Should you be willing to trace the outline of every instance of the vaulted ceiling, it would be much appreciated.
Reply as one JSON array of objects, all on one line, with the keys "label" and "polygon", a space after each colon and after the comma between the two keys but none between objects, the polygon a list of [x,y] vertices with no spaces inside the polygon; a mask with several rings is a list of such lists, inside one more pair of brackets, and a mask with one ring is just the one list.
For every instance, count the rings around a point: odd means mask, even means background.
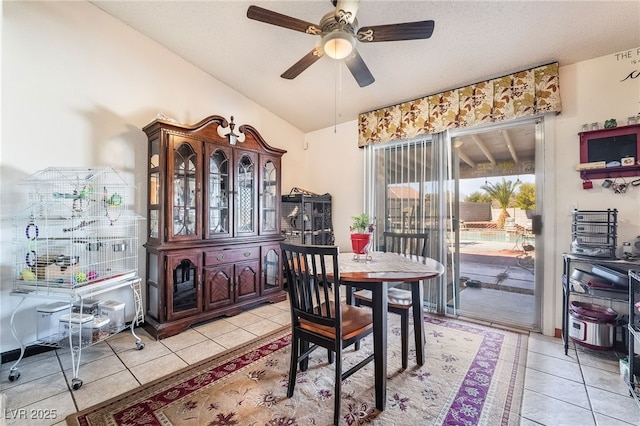
[{"label": "vaulted ceiling", "polygon": [[362,89],[341,62],[324,56],[291,81],[279,76],[317,45],[321,37],[248,19],[246,10],[252,4],[315,24],[335,8],[330,0],[304,1],[91,1],[102,9],[282,118],[305,133],[356,119],[360,113],[556,61],[562,66],[640,46],[640,1],[433,1],[361,0],[356,17],[361,27],[424,20],[435,20],[435,29],[430,39],[357,44],[357,49],[376,81]]}]

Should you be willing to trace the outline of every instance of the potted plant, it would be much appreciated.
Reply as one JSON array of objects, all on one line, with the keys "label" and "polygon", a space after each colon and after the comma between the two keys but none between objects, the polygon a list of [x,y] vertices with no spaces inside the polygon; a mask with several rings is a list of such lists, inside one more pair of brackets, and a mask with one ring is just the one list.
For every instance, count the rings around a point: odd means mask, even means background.
[{"label": "potted plant", "polygon": [[366,213],[362,213],[352,217],[353,222],[350,228],[351,234],[352,247],[354,254],[367,254],[369,250],[371,239],[371,235],[374,230],[374,226],[371,222],[370,218]]}]

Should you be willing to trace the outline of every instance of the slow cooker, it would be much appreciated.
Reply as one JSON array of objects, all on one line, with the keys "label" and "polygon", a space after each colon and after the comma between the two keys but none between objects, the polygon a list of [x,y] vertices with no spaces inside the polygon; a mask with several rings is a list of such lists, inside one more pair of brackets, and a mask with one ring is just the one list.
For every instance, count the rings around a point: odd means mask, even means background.
[{"label": "slow cooker", "polygon": [[616,325],[617,312],[610,308],[599,305],[576,301],[572,301],[570,305],[569,326],[569,337],[578,344],[594,349],[599,349],[603,350],[612,348],[614,344]]}]

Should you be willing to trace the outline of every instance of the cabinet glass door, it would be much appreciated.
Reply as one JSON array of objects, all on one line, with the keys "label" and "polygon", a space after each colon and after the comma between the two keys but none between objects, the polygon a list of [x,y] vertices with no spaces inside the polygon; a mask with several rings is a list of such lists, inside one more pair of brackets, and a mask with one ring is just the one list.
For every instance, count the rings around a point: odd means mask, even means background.
[{"label": "cabinet glass door", "polygon": [[264,163],[262,170],[262,183],[261,228],[261,233],[271,233],[276,231],[277,217],[276,218],[277,196],[277,170],[273,161],[269,160]]},{"label": "cabinet glass door", "polygon": [[173,185],[172,192],[172,209],[171,236],[195,236],[197,233],[197,208],[196,197],[198,165],[198,155],[193,146],[186,142],[182,142],[175,150],[173,154],[174,157],[172,181]]},{"label": "cabinet glass door", "polygon": [[229,157],[224,151],[217,149],[209,157],[209,170],[207,190],[208,190],[208,205],[207,232],[209,236],[222,235],[227,235],[231,232],[229,226],[230,222],[229,214],[230,206],[229,188],[231,184],[229,173]]},{"label": "cabinet glass door", "polygon": [[256,210],[255,209],[255,199],[256,189],[254,185],[254,177],[256,168],[254,159],[249,154],[244,154],[237,163],[237,195],[236,199],[237,205],[237,230],[238,234],[254,234],[256,230],[255,221]]},{"label": "cabinet glass door", "polygon": [[267,292],[278,289],[280,288],[279,257],[276,246],[273,247],[265,248],[265,252],[263,252],[262,264],[263,286],[263,292]]},{"label": "cabinet glass door", "polygon": [[160,195],[163,189],[161,185],[160,174],[160,143],[158,139],[153,139],[149,145],[149,162],[148,166],[149,174],[148,203],[148,239],[159,239],[159,225]]},{"label": "cabinet glass door", "polygon": [[199,292],[199,272],[200,254],[182,256],[178,255],[172,256],[167,256],[167,282],[168,300],[169,308],[167,314],[169,320],[193,314],[201,311],[202,301]]}]

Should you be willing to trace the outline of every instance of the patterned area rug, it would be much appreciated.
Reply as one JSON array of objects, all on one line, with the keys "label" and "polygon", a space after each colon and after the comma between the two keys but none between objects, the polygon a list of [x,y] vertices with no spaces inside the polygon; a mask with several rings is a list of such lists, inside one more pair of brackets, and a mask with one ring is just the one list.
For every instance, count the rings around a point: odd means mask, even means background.
[{"label": "patterned area rug", "polygon": [[[352,425],[374,424],[389,425],[518,425],[527,351],[527,335],[439,317],[425,316],[426,344],[426,364],[420,367],[415,364],[415,350],[409,351],[409,369],[402,371],[401,366],[399,316],[389,314],[387,405],[382,413],[375,409],[373,362],[348,378],[342,386],[341,424]],[[115,398],[68,417],[68,425],[258,425],[262,426],[327,425],[333,422],[333,365],[328,365],[326,351],[320,348],[312,354],[308,371],[299,373],[293,398],[286,398],[291,328],[287,327],[240,348],[201,362]],[[358,352],[351,347],[346,349],[344,369],[356,363],[372,351],[372,337],[368,336]]]}]

